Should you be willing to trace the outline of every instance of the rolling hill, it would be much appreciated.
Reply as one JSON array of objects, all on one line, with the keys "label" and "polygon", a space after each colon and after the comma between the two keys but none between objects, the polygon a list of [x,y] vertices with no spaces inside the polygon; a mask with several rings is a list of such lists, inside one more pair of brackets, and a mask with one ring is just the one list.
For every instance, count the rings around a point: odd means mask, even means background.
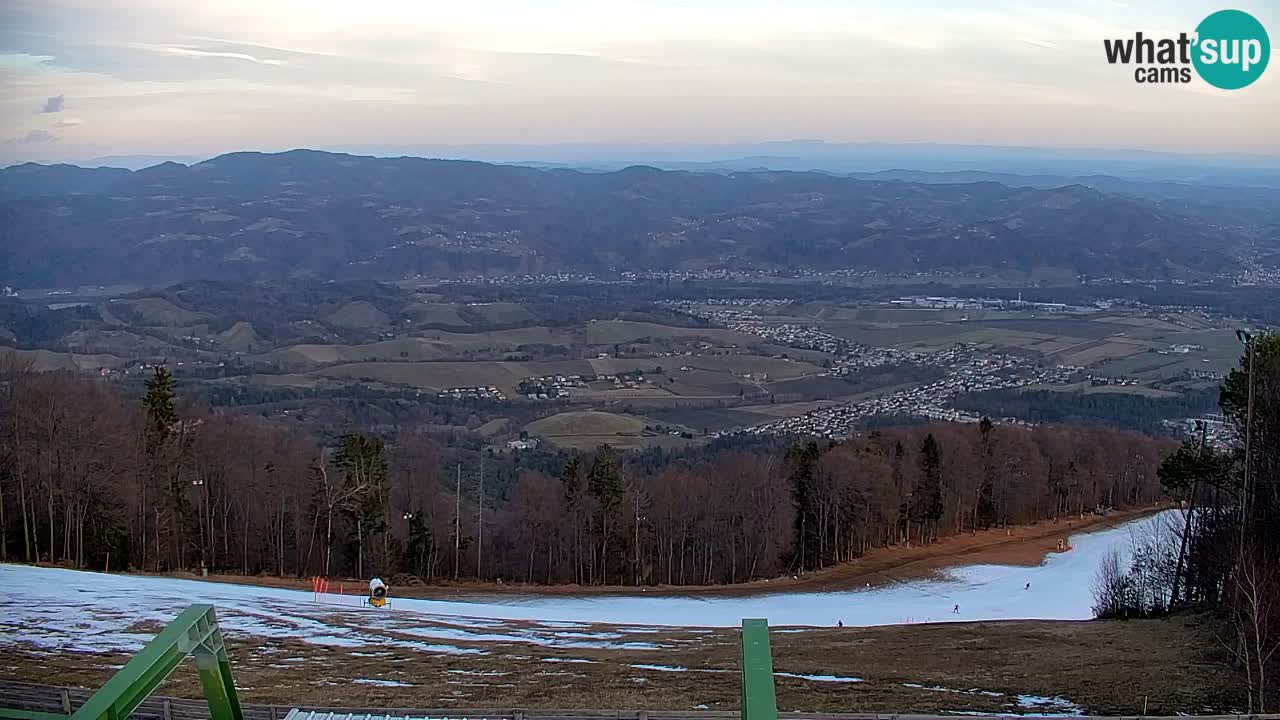
[{"label": "rolling hill", "polygon": [[3,280],[20,288],[127,282],[147,284],[186,280],[386,279],[410,276],[566,270],[744,268],[862,268],[893,272],[1056,269],[1081,274],[1160,278],[1224,272],[1239,267],[1233,251],[1248,239],[1244,234],[1148,200],[1077,185],[1049,188],[1015,187],[988,181],[938,184],[835,176],[813,172],[694,173],[638,166],[602,173],[415,158],[377,158],[300,150],[277,154],[233,153],[193,165],[165,163],[141,170],[25,165],[0,170],[0,258],[9,268]]}]

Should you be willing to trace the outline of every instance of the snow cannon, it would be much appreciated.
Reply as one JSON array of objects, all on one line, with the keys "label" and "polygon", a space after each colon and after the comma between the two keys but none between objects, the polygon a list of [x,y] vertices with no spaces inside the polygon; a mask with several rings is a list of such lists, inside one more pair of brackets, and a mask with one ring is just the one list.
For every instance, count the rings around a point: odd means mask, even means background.
[{"label": "snow cannon", "polygon": [[369,605],[379,608],[384,607],[387,601],[387,587],[383,581],[378,578],[373,578],[369,584]]}]

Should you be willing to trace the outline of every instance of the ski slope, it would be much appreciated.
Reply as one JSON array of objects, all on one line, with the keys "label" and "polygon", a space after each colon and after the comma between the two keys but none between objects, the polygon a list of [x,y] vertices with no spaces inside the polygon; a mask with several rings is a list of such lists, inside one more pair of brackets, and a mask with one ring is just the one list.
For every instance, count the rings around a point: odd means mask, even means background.
[{"label": "ski slope", "polygon": [[454,601],[395,598],[387,608],[373,609],[353,595],[316,602],[312,592],[170,578],[117,575],[0,564],[0,647],[19,644],[66,651],[136,651],[152,636],[156,627],[136,626],[141,622],[166,623],[191,603],[214,603],[228,637],[297,638],[314,644],[353,647],[397,645],[428,652],[483,653],[493,644],[515,643],[570,648],[647,650],[668,647],[657,629],[737,626],[743,617],[765,617],[774,628],[817,626],[870,626],[907,623],[1017,619],[1079,620],[1091,617],[1091,583],[1102,558],[1111,548],[1128,549],[1134,530],[1167,519],[1175,510],[1103,531],[1072,536],[1070,552],[1049,555],[1039,567],[977,565],[954,567],[941,579],[912,581],[862,590],[823,593],[789,592],[741,597],[653,596],[642,593],[624,596],[480,596]]}]

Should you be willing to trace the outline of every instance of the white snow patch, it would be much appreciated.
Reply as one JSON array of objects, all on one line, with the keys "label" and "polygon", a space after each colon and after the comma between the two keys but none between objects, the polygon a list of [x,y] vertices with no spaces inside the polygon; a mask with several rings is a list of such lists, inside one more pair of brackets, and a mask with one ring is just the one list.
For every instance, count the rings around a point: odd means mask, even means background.
[{"label": "white snow patch", "polygon": [[1069,700],[1056,696],[1049,697],[1030,695],[1018,695],[1017,700],[1019,707],[1038,710],[1047,709],[1057,711],[1050,716],[1067,716],[1082,715],[1083,711],[1079,706]]},{"label": "white snow patch", "polygon": [[975,695],[979,695],[991,697],[1003,697],[1004,693],[993,691],[977,689],[963,689],[949,688],[941,686],[928,686],[917,683],[901,683],[905,687],[940,692]]},{"label": "white snow patch", "polygon": [[412,683],[400,681],[380,679],[360,678],[355,678],[352,682],[359,684],[371,685],[389,687],[413,687]]},{"label": "white snow patch", "polygon": [[775,676],[795,678],[811,681],[820,682],[829,682],[852,683],[864,682],[863,678],[831,675],[821,675],[805,674],[785,672],[774,672]]}]

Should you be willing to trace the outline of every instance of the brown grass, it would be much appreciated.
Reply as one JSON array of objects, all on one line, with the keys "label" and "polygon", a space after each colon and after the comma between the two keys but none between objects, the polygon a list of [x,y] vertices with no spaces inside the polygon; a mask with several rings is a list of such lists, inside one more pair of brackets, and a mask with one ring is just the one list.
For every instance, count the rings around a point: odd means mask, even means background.
[{"label": "brown grass", "polygon": [[525,429],[531,433],[550,438],[587,435],[594,436],[625,435],[635,435],[643,432],[646,422],[644,418],[630,415],[595,411],[569,411],[537,420],[528,424]]},{"label": "brown grass", "polygon": [[[1211,629],[1198,617],[1145,621],[1016,621],[788,631],[772,633],[775,672],[863,677],[862,683],[817,682],[783,676],[776,679],[779,709],[811,711],[939,712],[949,710],[1005,712],[1016,710],[1013,695],[1061,696],[1094,714],[1137,714],[1145,700],[1149,715],[1231,709],[1237,705],[1239,685],[1218,653]],[[246,702],[343,706],[661,709],[736,709],[738,702],[738,641],[735,629],[699,633],[673,631],[662,636],[675,650],[556,650],[527,645],[488,645],[485,655],[440,655],[393,648],[344,649],[319,647],[293,640],[228,640],[240,698]],[[0,679],[98,687],[126,657],[107,654],[60,654],[8,649],[0,653]],[[200,698],[195,669],[184,666],[157,693]],[[636,663],[719,671],[668,672],[633,668]],[[351,683],[356,678],[394,680],[411,686],[391,687]],[[546,662],[552,657],[584,659],[592,662]],[[975,689],[1004,694],[1000,697],[966,692]],[[962,692],[926,689],[934,686]]]}]

